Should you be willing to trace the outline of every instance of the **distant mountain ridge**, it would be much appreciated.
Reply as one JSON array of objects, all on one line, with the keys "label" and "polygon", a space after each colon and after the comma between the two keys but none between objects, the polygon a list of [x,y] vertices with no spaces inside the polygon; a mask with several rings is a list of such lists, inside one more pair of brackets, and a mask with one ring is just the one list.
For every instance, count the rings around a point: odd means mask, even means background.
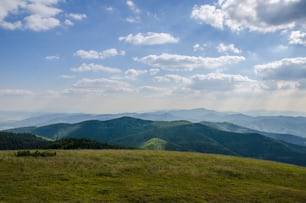
[{"label": "distant mountain ridge", "polygon": [[24,128],[27,132],[53,139],[72,138],[84,138],[110,144],[127,147],[170,150],[179,151],[187,151],[222,154],[255,158],[271,160],[302,165],[306,166],[306,148],[291,144],[267,137],[257,133],[241,133],[224,131],[202,123],[193,123],[186,121],[157,121],[145,120],[128,117],[123,117],[105,121],[92,120],[73,124],[68,124],[62,123],[33,128]]},{"label": "distant mountain ridge", "polygon": [[0,122],[0,128],[5,129],[21,127],[36,126],[38,127],[58,123],[75,123],[90,120],[98,120],[102,121],[119,118],[124,116],[155,121],[165,121],[186,120],[192,122],[200,122],[204,121],[217,122],[227,122],[254,130],[271,133],[286,134],[290,134],[306,138],[306,117],[298,116],[251,116],[237,113],[219,112],[213,110],[203,109],[192,109],[188,110],[175,110],[161,111],[142,113],[131,113],[109,114],[102,114],[98,115],[90,114],[47,114],[17,121]]}]

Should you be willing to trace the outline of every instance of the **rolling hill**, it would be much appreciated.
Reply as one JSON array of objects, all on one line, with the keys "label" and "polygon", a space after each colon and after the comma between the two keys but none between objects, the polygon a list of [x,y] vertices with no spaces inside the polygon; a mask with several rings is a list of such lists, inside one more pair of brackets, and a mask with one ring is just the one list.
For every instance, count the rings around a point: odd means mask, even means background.
[{"label": "rolling hill", "polygon": [[12,151],[0,151],[0,191],[6,191],[0,193],[0,202],[170,202],[248,202],[252,203],[259,202],[306,202],[306,168],[272,162],[227,156],[192,153],[138,150],[56,150],[56,156],[50,157],[16,157]]},{"label": "rolling hill", "polygon": [[31,133],[53,139],[68,138],[68,137],[79,138],[85,138],[105,143],[129,147],[142,148],[150,148],[181,151],[189,151],[196,152],[213,153],[231,155],[271,160],[302,165],[306,166],[306,148],[267,137],[257,133],[241,133],[229,132],[218,129],[202,123],[192,123],[185,121],[175,121],[169,122],[144,120],[126,117],[105,121],[89,121],[73,124],[56,124],[34,128],[29,128]]}]

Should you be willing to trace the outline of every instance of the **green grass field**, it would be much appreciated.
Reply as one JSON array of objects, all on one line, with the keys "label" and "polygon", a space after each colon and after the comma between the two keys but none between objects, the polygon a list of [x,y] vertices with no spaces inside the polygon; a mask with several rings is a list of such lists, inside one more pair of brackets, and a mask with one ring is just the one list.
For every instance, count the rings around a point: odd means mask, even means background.
[{"label": "green grass field", "polygon": [[306,202],[306,168],[272,162],[226,156],[195,153],[169,152],[138,150],[81,150],[63,151],[57,150],[57,155],[53,157],[15,157],[15,151],[0,151],[0,202]]}]

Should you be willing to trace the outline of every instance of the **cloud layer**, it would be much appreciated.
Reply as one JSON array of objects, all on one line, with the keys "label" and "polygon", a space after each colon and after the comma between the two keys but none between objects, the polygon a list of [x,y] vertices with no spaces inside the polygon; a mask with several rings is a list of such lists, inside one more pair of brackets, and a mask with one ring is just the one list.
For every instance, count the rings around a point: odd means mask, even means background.
[{"label": "cloud layer", "polygon": [[135,58],[135,61],[141,62],[154,67],[169,71],[191,71],[198,68],[210,69],[214,69],[228,65],[235,64],[245,60],[245,57],[241,56],[229,56],[211,57],[191,56],[185,55],[181,55],[164,53],[160,55],[151,55],[145,56],[141,58]]}]

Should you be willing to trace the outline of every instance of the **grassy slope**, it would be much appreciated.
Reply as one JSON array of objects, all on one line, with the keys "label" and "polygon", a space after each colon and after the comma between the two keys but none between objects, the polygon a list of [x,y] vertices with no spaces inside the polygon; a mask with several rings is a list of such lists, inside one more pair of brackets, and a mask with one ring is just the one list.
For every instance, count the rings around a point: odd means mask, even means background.
[{"label": "grassy slope", "polygon": [[130,150],[102,150],[98,151],[90,150],[82,150],[78,151],[57,151],[57,157],[41,158],[27,157],[23,158],[14,156],[13,152],[0,152],[0,202],[207,202],[306,202],[306,168],[271,162],[222,156],[193,153]]}]

